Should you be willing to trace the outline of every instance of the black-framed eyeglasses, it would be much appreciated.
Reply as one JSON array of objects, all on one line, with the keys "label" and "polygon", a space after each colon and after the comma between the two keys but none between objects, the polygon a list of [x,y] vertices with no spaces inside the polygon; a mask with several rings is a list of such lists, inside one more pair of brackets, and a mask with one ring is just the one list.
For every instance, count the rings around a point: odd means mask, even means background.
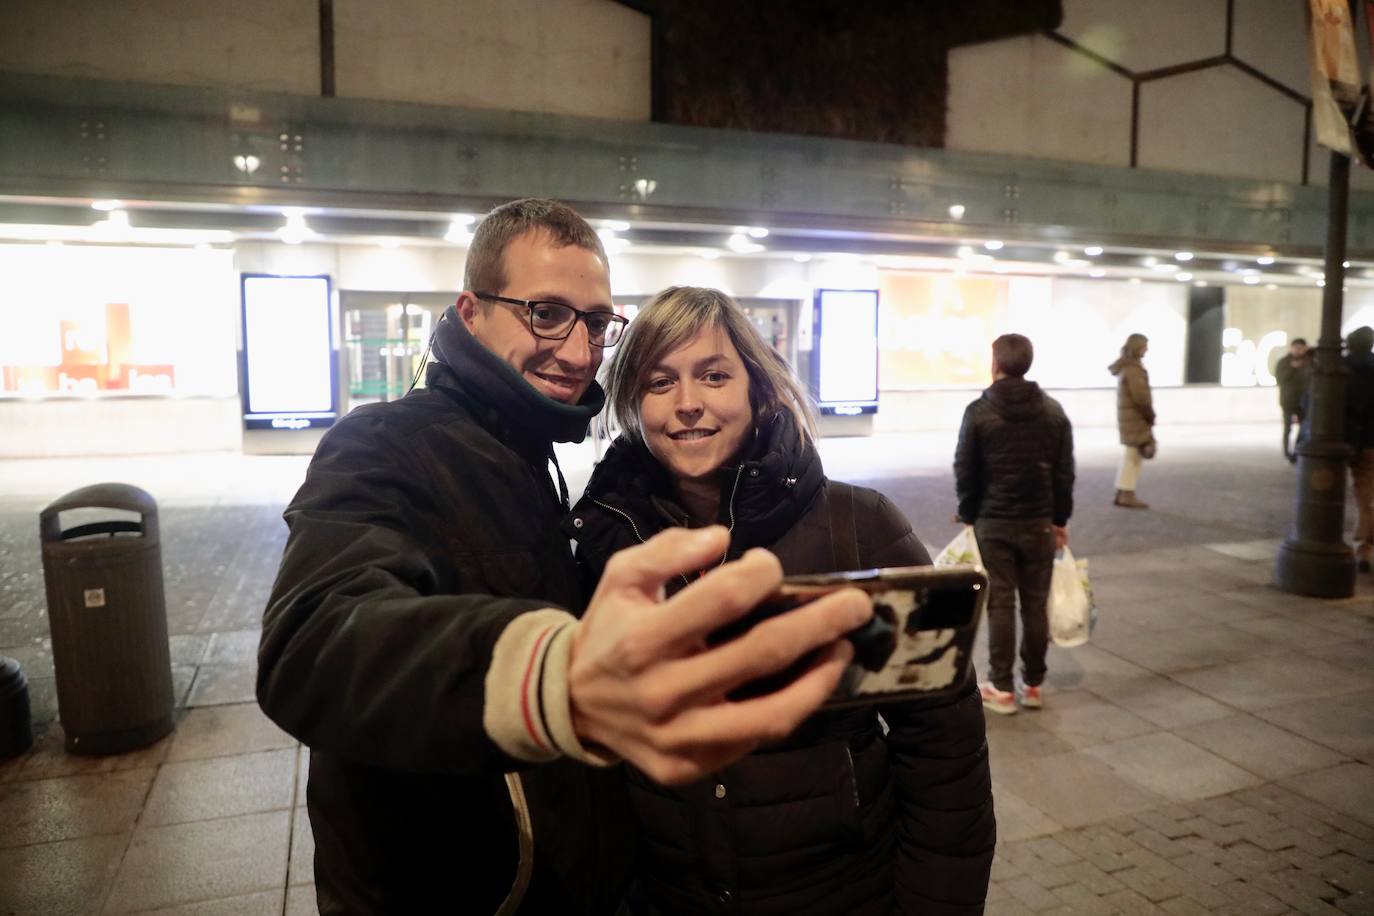
[{"label": "black-framed eyeglasses", "polygon": [[473,292],[478,299],[506,304],[526,309],[531,333],[543,339],[562,340],[570,336],[577,321],[581,320],[586,327],[591,345],[603,348],[616,346],[628,324],[628,320],[609,311],[583,311],[560,302],[518,299],[484,292]]}]

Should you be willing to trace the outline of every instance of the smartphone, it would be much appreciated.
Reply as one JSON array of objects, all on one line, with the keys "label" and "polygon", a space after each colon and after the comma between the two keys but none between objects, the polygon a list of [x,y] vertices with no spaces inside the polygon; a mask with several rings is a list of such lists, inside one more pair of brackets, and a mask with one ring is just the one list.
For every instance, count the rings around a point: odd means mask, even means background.
[{"label": "smartphone", "polygon": [[[829,592],[848,587],[860,588],[872,595],[875,613],[868,623],[846,635],[855,648],[854,658],[824,708],[843,708],[935,696],[960,688],[970,672],[974,638],[987,601],[988,579],[982,566],[955,565],[888,568],[786,578],[779,589],[744,617],[716,631],[708,642],[714,645],[734,639],[762,621],[794,609]],[[729,695],[732,700],[763,696],[787,685],[813,664],[816,653],[810,653],[780,672],[744,685]]]}]

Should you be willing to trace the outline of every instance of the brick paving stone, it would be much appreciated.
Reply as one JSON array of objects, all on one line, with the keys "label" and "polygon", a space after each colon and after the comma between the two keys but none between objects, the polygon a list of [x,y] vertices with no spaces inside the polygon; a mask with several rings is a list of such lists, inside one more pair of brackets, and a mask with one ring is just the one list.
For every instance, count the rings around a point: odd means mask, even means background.
[{"label": "brick paving stone", "polygon": [[1129,889],[1125,889],[1106,896],[1103,899],[1123,914],[1153,914],[1158,911],[1151,902],[1134,891]]},{"label": "brick paving stone", "polygon": [[1113,831],[1123,836],[1128,836],[1136,830],[1144,826],[1132,815],[1123,815],[1103,822],[1102,826]]},{"label": "brick paving stone", "polygon": [[1231,899],[1234,904],[1246,904],[1258,907],[1270,907],[1278,902],[1275,898],[1253,883],[1241,880],[1238,880],[1219,886],[1219,890]]},{"label": "brick paving stone", "polygon": [[1191,827],[1190,833],[1204,838],[1222,847],[1230,845],[1240,840],[1239,824],[1228,826],[1221,826],[1206,818],[1199,817],[1182,823],[1181,826],[1187,826]]},{"label": "brick paving stone", "polygon": [[[1329,856],[1337,851],[1339,847],[1325,839],[1297,829],[1294,849],[1302,850],[1315,857]],[[1359,846],[1362,842],[1349,837],[1350,845]],[[1346,847],[1345,851],[1356,854]]]},{"label": "brick paving stone", "polygon": [[1276,851],[1293,847],[1298,845],[1299,832],[1291,828],[1281,827],[1276,830],[1263,829],[1246,831],[1245,837],[1248,842],[1266,851]]},{"label": "brick paving stone", "polygon": [[1157,903],[1179,895],[1178,891],[1166,880],[1152,874],[1137,866],[1118,873],[1114,876],[1129,888],[1133,890],[1153,903]]},{"label": "brick paving stone", "polygon": [[1164,858],[1172,858],[1187,854],[1187,848],[1182,846],[1166,835],[1151,827],[1145,827],[1131,835],[1132,840],[1154,853]]},{"label": "brick paving stone", "polygon": [[1307,812],[1290,809],[1285,809],[1276,815],[1281,822],[1317,837],[1326,837],[1331,835],[1335,832],[1335,828]]},{"label": "brick paving stone", "polygon": [[1333,812],[1321,818],[1321,819],[1342,832],[1369,842],[1374,842],[1374,827],[1341,814]]},{"label": "brick paving stone", "polygon": [[[1110,840],[1105,844],[1100,837],[1091,836],[1084,831],[1060,836],[1061,842],[1072,849],[1097,868],[1108,873],[1130,867],[1131,863],[1125,857],[1125,850],[1114,850],[1109,848]],[[1113,833],[1112,836],[1120,836]]]},{"label": "brick paving stone", "polygon": [[995,854],[992,864],[991,875],[992,881],[1002,881],[1025,874],[1024,870],[1004,857],[999,851]]},{"label": "brick paving stone", "polygon": [[1374,869],[1360,859],[1343,852],[1319,860],[1319,874],[1338,887],[1350,894],[1361,892],[1374,895]]},{"label": "brick paving stone", "polygon": [[1353,916],[1374,916],[1374,895],[1366,894],[1358,894],[1336,901],[1335,906],[1343,913]]},{"label": "brick paving stone", "polygon": [[[1214,908],[1227,904],[1231,899],[1228,895],[1219,890],[1217,886],[1191,877],[1186,877],[1178,882],[1176,886],[1181,895],[1198,904],[1210,908]],[[1225,874],[1226,879],[1231,880],[1231,875]]]},{"label": "brick paving stone", "polygon": [[1007,899],[987,907],[985,916],[1034,916],[1033,911],[1014,899]]},{"label": "brick paving stone", "polygon": [[1253,876],[1272,872],[1283,860],[1275,854],[1267,852],[1247,842],[1240,842],[1224,849],[1221,867],[1242,879],[1247,879]]},{"label": "brick paving stone", "polygon": [[1050,866],[1046,865],[1036,869],[1033,873],[1034,880],[1047,889],[1052,889],[1071,884],[1075,882],[1074,876],[1065,873],[1063,866]]},{"label": "brick paving stone", "polygon": [[985,899],[988,904],[1010,899],[1010,894],[1000,881],[992,880],[989,885],[988,891]]},{"label": "brick paving stone", "polygon": [[1061,867],[1060,872],[1072,878],[1074,882],[1086,888],[1093,893],[1100,896],[1115,891],[1123,889],[1124,885],[1114,877],[1098,868],[1090,862],[1086,861]]},{"label": "brick paving stone", "polygon": [[1211,916],[1211,910],[1186,896],[1180,896],[1162,903],[1160,909],[1172,916]]},{"label": "brick paving stone", "polygon": [[1177,860],[1178,867],[1192,878],[1209,886],[1214,886],[1234,880],[1234,876],[1218,864],[1218,859],[1211,856],[1191,855],[1182,857]]},{"label": "brick paving stone", "polygon": [[1058,841],[1054,836],[1038,838],[1028,841],[1027,846],[1042,860],[1053,866],[1062,866],[1081,861],[1081,856]]},{"label": "brick paving stone", "polygon": [[1054,893],[1070,908],[1072,912],[1081,916],[1110,916],[1119,912],[1116,908],[1099,896],[1082,885],[1075,884],[1055,889]]},{"label": "brick paving stone", "polygon": [[1364,861],[1374,863],[1374,843],[1367,842],[1348,835],[1339,834],[1331,841],[1337,848]]},{"label": "brick paving stone", "polygon": [[1320,874],[1321,863],[1325,857],[1318,856],[1301,847],[1280,851],[1280,858],[1302,871]]},{"label": "brick paving stone", "polygon": [[1230,796],[1221,796],[1193,803],[1190,808],[1200,816],[1220,826],[1229,826],[1244,821],[1241,812],[1248,807]]},{"label": "brick paving stone", "polygon": [[1276,900],[1272,900],[1266,903],[1262,902],[1258,903],[1250,902],[1228,904],[1215,910],[1216,916],[1285,916],[1289,911],[1285,905]]},{"label": "brick paving stone", "polygon": [[1135,865],[1155,877],[1166,879],[1176,877],[1179,873],[1178,867],[1162,857],[1142,846],[1138,847],[1127,854],[1127,858]]},{"label": "brick paving stone", "polygon": [[1005,887],[1012,897],[1033,911],[1043,910],[1057,905],[1062,901],[1033,878],[1029,876],[1019,876],[1003,883]]},{"label": "brick paving stone", "polygon": [[1190,811],[1181,808],[1176,810],[1180,816],[1176,817],[1169,816],[1158,810],[1143,812],[1136,815],[1136,819],[1143,825],[1168,838],[1173,839],[1190,834],[1192,830],[1180,826],[1183,821],[1189,820],[1196,816]]}]

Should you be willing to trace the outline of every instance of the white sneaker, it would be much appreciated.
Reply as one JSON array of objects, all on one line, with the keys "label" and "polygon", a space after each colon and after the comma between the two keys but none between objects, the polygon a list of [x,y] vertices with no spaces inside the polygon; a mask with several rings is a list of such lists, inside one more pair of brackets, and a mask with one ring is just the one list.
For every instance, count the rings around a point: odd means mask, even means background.
[{"label": "white sneaker", "polygon": [[1015,696],[1012,692],[999,690],[992,683],[980,683],[979,688],[983,704],[987,710],[1004,715],[1015,714],[1018,710]]}]

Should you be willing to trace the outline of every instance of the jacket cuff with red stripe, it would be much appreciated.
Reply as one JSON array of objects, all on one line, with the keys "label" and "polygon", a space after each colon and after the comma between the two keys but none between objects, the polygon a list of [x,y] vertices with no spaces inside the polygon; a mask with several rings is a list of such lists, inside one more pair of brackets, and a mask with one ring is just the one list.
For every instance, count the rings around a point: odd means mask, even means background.
[{"label": "jacket cuff with red stripe", "polygon": [[483,723],[487,735],[508,756],[531,763],[547,762],[563,755],[594,766],[608,766],[618,761],[613,757],[587,750],[579,741],[572,724],[568,678],[573,635],[578,621],[566,611],[548,608],[518,615],[505,627],[495,645],[485,680]]}]

